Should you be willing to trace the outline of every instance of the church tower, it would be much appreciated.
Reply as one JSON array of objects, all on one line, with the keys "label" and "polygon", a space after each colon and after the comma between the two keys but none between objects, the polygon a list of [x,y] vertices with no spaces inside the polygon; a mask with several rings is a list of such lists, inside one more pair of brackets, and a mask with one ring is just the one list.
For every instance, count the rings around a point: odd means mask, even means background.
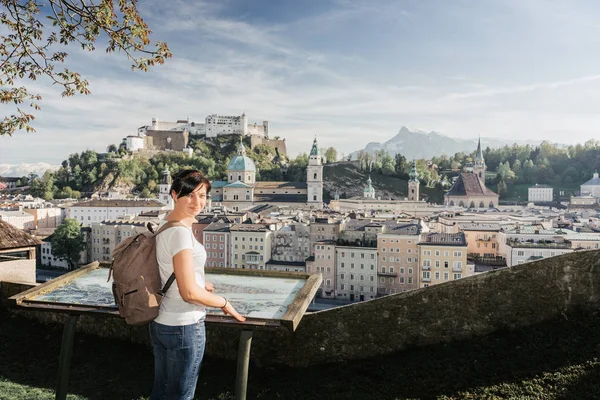
[{"label": "church tower", "polygon": [[322,156],[319,154],[316,137],[315,136],[309,158],[307,169],[307,201],[309,205],[314,205],[320,208],[322,207],[323,197],[323,169]]},{"label": "church tower", "polygon": [[159,198],[158,200],[172,210],[174,207],[174,203],[171,195],[170,194],[170,189],[172,184],[172,180],[169,169],[165,169],[162,173],[162,177],[159,186]]},{"label": "church tower", "polygon": [[416,169],[416,163],[413,158],[412,168],[409,174],[408,189],[408,201],[419,201],[419,189],[420,183],[418,179],[419,175]]},{"label": "church tower", "polygon": [[480,138],[479,137],[478,145],[475,158],[475,161],[473,165],[473,173],[475,173],[479,178],[482,182],[485,182],[485,175],[486,167],[481,148]]},{"label": "church tower", "polygon": [[367,185],[364,189],[363,193],[363,197],[375,199],[375,190],[372,185],[372,181],[370,175],[367,181]]}]

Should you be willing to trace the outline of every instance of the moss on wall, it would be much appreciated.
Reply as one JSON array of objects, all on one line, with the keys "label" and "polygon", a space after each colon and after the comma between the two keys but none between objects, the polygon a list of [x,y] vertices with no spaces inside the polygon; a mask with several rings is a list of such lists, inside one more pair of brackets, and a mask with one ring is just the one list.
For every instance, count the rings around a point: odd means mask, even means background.
[{"label": "moss on wall", "polygon": [[[316,313],[306,313],[295,333],[284,331],[255,331],[252,344],[251,359],[259,365],[280,364],[295,366],[307,366],[322,363],[359,359],[393,352],[410,347],[433,344],[484,335],[502,329],[513,329],[532,325],[562,316],[567,317],[573,311],[592,311],[600,309],[600,251],[587,251],[568,254],[478,275],[460,280]],[[147,330],[143,327],[130,327],[118,318],[81,317],[77,328],[98,335],[147,343]],[[207,351],[211,356],[233,359],[237,356],[239,330],[208,325]],[[31,317],[47,321],[61,321],[64,317],[57,314],[20,312]],[[9,293],[11,285],[5,282],[1,285],[4,299]]]}]

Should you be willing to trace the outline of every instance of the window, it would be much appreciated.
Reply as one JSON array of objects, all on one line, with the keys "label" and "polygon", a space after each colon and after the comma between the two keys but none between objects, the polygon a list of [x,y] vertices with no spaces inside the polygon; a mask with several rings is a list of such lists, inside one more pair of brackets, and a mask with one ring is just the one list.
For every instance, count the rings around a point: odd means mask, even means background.
[{"label": "window", "polygon": [[354,263],[351,263],[351,269],[354,269]]},{"label": "window", "polygon": [[408,274],[412,274],[413,272],[413,268],[408,268]]},{"label": "window", "polygon": [[413,282],[413,281],[412,277],[408,277],[407,282],[408,284],[412,284]]},{"label": "window", "polygon": [[403,274],[405,273],[403,272],[405,272],[403,267],[400,268],[400,273]]},{"label": "window", "polygon": [[431,256],[431,251],[429,250],[424,250],[423,253],[424,256]]},{"label": "window", "polygon": [[519,250],[518,252],[517,250],[517,255],[520,256],[524,256],[524,252],[523,250]]},{"label": "window", "polygon": [[428,271],[423,271],[422,274],[423,279],[425,280],[429,280],[430,278],[430,272]]},{"label": "window", "polygon": [[386,267],[384,266],[381,267],[381,272],[384,273],[386,273]]},{"label": "window", "polygon": [[341,290],[345,290],[345,285],[343,284],[341,284],[340,287]]},{"label": "window", "polygon": [[326,281],[326,286],[329,287],[331,286],[331,281],[332,280],[328,279]]},{"label": "window", "polygon": [[457,273],[453,274],[453,279],[461,279],[462,275],[460,273]]},{"label": "window", "polygon": [[345,274],[341,273],[343,274],[340,275],[341,279],[345,279]]},{"label": "window", "polygon": [[350,276],[350,280],[354,280],[354,274],[351,274]]},{"label": "window", "polygon": [[449,266],[449,262],[448,261],[444,261],[444,268],[448,268]]},{"label": "window", "polygon": [[385,282],[385,278],[381,277],[380,279],[380,283],[384,283]]},{"label": "window", "polygon": [[394,268],[391,266],[390,265],[389,271],[390,273],[394,273]]},{"label": "window", "polygon": [[435,256],[439,256],[440,255],[440,251],[438,250],[435,251]]},{"label": "window", "polygon": [[406,283],[405,282],[405,278],[404,277],[400,277],[399,279],[399,283],[402,284]]},{"label": "window", "polygon": [[453,269],[462,269],[462,261],[454,261],[453,264]]},{"label": "window", "polygon": [[435,262],[435,267],[438,268],[440,267],[440,262],[441,261],[437,260]]},{"label": "window", "polygon": [[444,280],[448,280],[449,278],[449,274],[448,272],[444,272]]},{"label": "window", "polygon": [[462,252],[460,251],[454,251],[454,257],[460,257],[462,256]]},{"label": "window", "polygon": [[344,268],[345,266],[344,262],[341,262],[341,268]]},{"label": "window", "polygon": [[435,279],[438,280],[440,279],[440,272],[435,272]]}]

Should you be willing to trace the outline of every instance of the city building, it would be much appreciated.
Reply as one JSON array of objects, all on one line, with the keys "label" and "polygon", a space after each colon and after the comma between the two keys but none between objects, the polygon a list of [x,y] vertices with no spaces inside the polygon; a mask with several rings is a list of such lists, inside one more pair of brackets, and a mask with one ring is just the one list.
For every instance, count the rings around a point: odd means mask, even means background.
[{"label": "city building", "polygon": [[19,210],[17,211],[0,211],[0,220],[3,220],[19,229],[29,231],[35,229],[35,218],[32,214]]},{"label": "city building", "polygon": [[335,250],[336,274],[335,282],[336,294],[336,298],[351,301],[362,301],[375,298],[377,294],[377,247],[337,246]]},{"label": "city building", "polygon": [[206,267],[231,267],[229,256],[230,242],[230,230],[233,225],[232,223],[213,222],[203,229],[202,233],[203,237],[203,243],[207,254]]},{"label": "city building", "polygon": [[246,269],[265,269],[265,263],[271,259],[272,239],[273,233],[268,226],[257,224],[235,224],[230,229],[230,267]]},{"label": "city building", "polygon": [[110,262],[112,259],[112,253],[118,244],[125,239],[148,230],[147,226],[148,222],[132,220],[121,219],[119,220],[107,220],[99,222],[95,222],[91,224],[91,255],[92,259],[102,262]]},{"label": "city building", "polygon": [[477,208],[481,209],[488,208],[494,208],[498,206],[498,195],[486,187],[485,182],[485,175],[486,167],[481,148],[481,144],[479,140],[474,164],[465,166],[450,189],[444,196],[445,200],[444,204],[448,206],[457,206],[467,208]]},{"label": "city building", "polygon": [[272,205],[287,205],[308,206],[318,209],[322,208],[323,174],[323,166],[321,157],[318,153],[317,142],[315,138],[312,149],[307,170],[307,182],[278,182],[256,181],[256,167],[254,161],[247,156],[245,147],[242,142],[239,143],[237,153],[230,161],[227,168],[227,181],[213,181],[211,198],[214,203],[224,206],[235,211],[246,210],[258,203],[268,203]]},{"label": "city building", "polygon": [[23,208],[22,211],[27,213],[33,215],[34,219],[34,225],[36,230],[37,229],[56,228],[62,224],[63,218],[63,209],[56,207],[45,207],[41,208]]},{"label": "city building", "polygon": [[378,295],[394,294],[400,292],[419,288],[419,253],[418,244],[423,228],[420,224],[411,223],[407,224],[390,221],[385,225],[385,231],[377,236],[378,262]]},{"label": "city building", "polygon": [[328,298],[336,298],[337,294],[336,289],[337,286],[336,281],[336,242],[332,240],[319,240],[314,243],[314,255],[306,259],[306,273],[321,273],[323,278],[323,279],[317,293],[317,297]]},{"label": "city building", "polygon": [[272,261],[291,262],[299,262],[304,263],[311,254],[310,228],[307,224],[299,223],[292,223],[277,230],[273,233],[272,248]]},{"label": "city building", "polygon": [[69,218],[74,218],[83,226],[92,226],[93,223],[99,223],[106,220],[116,220],[124,216],[134,216],[144,212],[153,211],[159,211],[165,209],[165,205],[157,200],[151,199],[143,200],[95,200],[79,202],[69,207],[68,212]]},{"label": "city building", "polygon": [[553,202],[553,188],[547,185],[534,184],[536,185],[528,188],[528,202]]},{"label": "city building", "polygon": [[475,271],[470,271],[467,265],[467,244],[464,233],[449,234],[443,233],[431,232],[421,236],[419,243],[420,287],[425,287],[453,280],[460,279],[467,276],[472,275]]},{"label": "city building", "polygon": [[600,180],[598,172],[594,172],[592,179],[589,180],[581,185],[580,186],[580,191],[582,195],[590,195],[596,198],[596,199],[600,198]]},{"label": "city building", "polygon": [[459,231],[464,233],[467,244],[467,254],[480,258],[494,258],[499,255],[498,237],[498,233],[502,230],[502,226],[498,223],[459,223],[458,225]]}]

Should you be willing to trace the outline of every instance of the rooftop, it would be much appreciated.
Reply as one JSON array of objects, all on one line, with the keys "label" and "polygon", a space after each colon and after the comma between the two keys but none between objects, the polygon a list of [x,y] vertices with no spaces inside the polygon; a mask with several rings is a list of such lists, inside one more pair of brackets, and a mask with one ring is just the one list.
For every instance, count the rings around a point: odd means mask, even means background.
[{"label": "rooftop", "polygon": [[83,207],[148,207],[161,208],[166,206],[157,200],[151,199],[145,199],[143,200],[92,200],[83,202],[79,202],[71,206],[72,208]]},{"label": "rooftop", "polygon": [[429,233],[421,237],[421,241],[419,241],[419,245],[432,245],[455,246],[467,246],[465,235],[461,232],[452,234],[448,233],[440,233],[435,232]]},{"label": "rooftop", "polygon": [[29,234],[19,229],[7,222],[0,219],[0,250],[4,250],[27,247],[35,246],[41,243],[40,241]]}]

